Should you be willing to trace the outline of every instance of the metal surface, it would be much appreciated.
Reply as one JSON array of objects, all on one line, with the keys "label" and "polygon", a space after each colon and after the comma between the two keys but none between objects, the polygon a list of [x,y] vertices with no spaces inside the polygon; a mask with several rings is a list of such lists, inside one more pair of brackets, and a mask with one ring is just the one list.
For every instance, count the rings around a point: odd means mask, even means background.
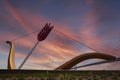
[{"label": "metal surface", "polygon": [[15,49],[14,45],[11,41],[7,41],[8,44],[10,44],[10,49],[8,59],[8,63],[7,68],[10,69],[16,69],[15,62]]},{"label": "metal surface", "polygon": [[[111,60],[115,60],[116,58],[116,57],[111,55],[100,53],[87,53],[80,55],[76,57],[75,57],[62,65],[56,68],[55,70],[69,70],[70,69],[77,64],[85,60],[90,59],[105,59],[107,61]],[[16,69],[15,62],[15,48],[13,43],[9,41],[6,42],[9,44],[10,44],[10,49],[8,59],[8,69]]]},{"label": "metal surface", "polygon": [[87,54],[83,54],[76,57],[72,59],[60,66],[55,69],[56,70],[69,70],[70,69],[77,64],[85,60],[90,59],[101,59],[110,60],[114,60],[117,58],[111,55],[100,53],[85,53]]}]

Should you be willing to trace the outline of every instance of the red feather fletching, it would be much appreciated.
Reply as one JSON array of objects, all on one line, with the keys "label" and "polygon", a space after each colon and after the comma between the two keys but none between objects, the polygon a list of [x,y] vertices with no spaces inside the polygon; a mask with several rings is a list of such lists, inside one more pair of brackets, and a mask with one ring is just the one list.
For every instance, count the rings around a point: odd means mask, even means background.
[{"label": "red feather fletching", "polygon": [[37,37],[38,41],[40,41],[45,40],[48,35],[53,28],[53,26],[50,26],[50,22],[48,25],[47,23],[39,33]]}]

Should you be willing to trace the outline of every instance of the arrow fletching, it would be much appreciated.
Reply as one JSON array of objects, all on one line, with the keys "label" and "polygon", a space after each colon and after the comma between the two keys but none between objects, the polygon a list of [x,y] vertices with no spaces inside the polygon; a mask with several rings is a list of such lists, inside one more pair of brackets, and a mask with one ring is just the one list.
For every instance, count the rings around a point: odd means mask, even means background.
[{"label": "arrow fletching", "polygon": [[37,40],[40,41],[47,39],[46,38],[53,28],[53,26],[50,26],[50,22],[49,24],[47,23],[42,29],[37,36]]}]

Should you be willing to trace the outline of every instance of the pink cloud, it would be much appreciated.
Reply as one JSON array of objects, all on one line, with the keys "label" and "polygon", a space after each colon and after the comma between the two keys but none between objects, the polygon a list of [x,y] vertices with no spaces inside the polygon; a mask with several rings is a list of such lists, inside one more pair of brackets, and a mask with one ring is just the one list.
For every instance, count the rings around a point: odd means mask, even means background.
[{"label": "pink cloud", "polygon": [[13,7],[8,0],[6,0],[5,3],[8,10],[12,15],[23,27],[23,28],[29,32],[33,30],[29,27],[31,26],[25,22],[19,12],[15,7],[14,9],[14,5]]},{"label": "pink cloud", "polygon": [[[82,32],[82,36],[76,36],[76,34],[72,31],[70,29],[67,25],[63,24],[60,23],[53,20],[47,19],[41,15],[39,14],[38,16],[38,14],[26,12],[25,10],[22,10],[14,8],[8,1],[6,1],[6,5],[8,9],[8,10],[14,17],[19,23],[19,24],[23,26],[22,28],[28,32],[29,33],[34,31],[32,30],[41,29],[44,25],[45,23],[50,21],[54,27],[54,28],[48,37],[50,36],[53,39],[47,38],[45,41],[41,42],[40,43],[36,49],[33,53],[30,58],[25,66],[25,68],[31,68],[44,69],[44,67],[47,68],[53,68],[59,66],[60,64],[65,62],[74,57],[82,53],[79,52],[81,51],[77,51],[77,49],[72,45],[73,44],[69,45],[68,41],[74,42],[74,40],[84,42],[82,43],[88,44],[88,45],[98,49],[99,48],[103,45],[100,45],[103,43],[99,37],[94,36],[94,32],[99,24],[99,22],[95,23],[94,22],[96,18],[96,15],[92,13],[94,12],[89,13],[87,18],[84,21],[83,25],[82,26],[82,30],[84,31],[79,30]],[[18,46],[22,48],[27,48],[31,49],[37,40],[36,39],[37,32],[31,36],[16,40],[15,42],[14,40],[15,46]],[[5,35],[4,33],[4,41],[7,40],[14,39],[19,36],[17,33],[10,33],[9,35]],[[20,51],[16,51],[16,61],[17,59],[17,58],[24,59],[27,54],[22,51],[18,50]],[[37,64],[34,66],[33,64],[32,66],[26,65],[30,63],[32,63]],[[9,24],[13,23],[13,21],[12,23],[8,17],[7,17]],[[61,63],[59,64],[52,64],[52,62],[56,62]],[[39,58],[39,55],[42,55],[42,57],[40,56]],[[25,19],[21,18],[24,17]],[[23,14],[20,14],[21,13]],[[39,64],[41,65],[38,65]]]}]

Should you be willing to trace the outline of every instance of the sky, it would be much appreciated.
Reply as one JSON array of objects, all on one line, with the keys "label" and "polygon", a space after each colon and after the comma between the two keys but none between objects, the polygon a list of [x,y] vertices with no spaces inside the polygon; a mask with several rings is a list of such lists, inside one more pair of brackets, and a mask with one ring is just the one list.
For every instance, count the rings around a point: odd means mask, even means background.
[{"label": "sky", "polygon": [[[118,57],[120,57],[120,23],[120,0],[0,0],[0,69],[7,69],[7,62],[10,46],[5,42],[8,40],[13,42],[15,46],[15,60],[17,68],[19,67],[22,62],[28,54],[33,47],[37,41],[37,35],[42,28],[47,23],[51,23],[51,25],[55,27],[54,28],[46,39],[46,40],[40,42],[27,61],[22,68],[23,69],[31,69],[44,70],[49,69],[47,70],[52,70],[56,68],[67,61],[79,55],[91,52],[98,52],[112,55]],[[114,63],[109,63],[90,67],[80,68],[80,70],[120,70],[120,62],[112,62]],[[92,60],[88,60],[76,65],[82,65],[87,63],[91,63],[97,61],[102,61],[99,59],[90,59]],[[27,34],[30,34],[26,36],[23,36]]]}]

